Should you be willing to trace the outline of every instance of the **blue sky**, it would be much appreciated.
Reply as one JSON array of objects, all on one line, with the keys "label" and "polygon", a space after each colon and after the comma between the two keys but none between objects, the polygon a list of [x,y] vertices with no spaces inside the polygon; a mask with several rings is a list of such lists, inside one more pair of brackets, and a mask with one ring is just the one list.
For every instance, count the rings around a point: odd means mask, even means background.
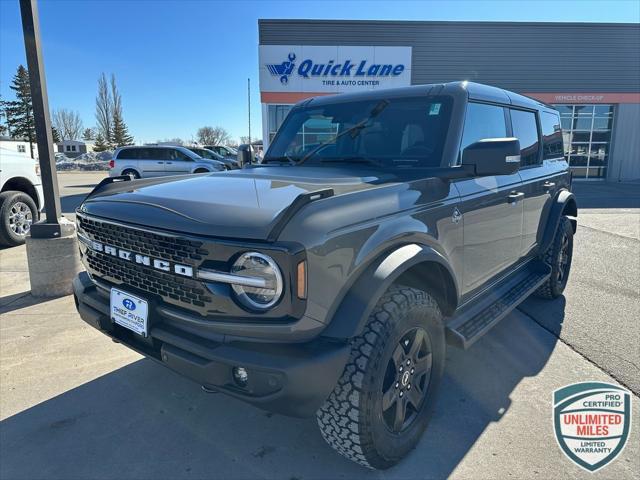
[{"label": "blue sky", "polygon": [[[101,72],[114,73],[123,97],[125,119],[137,142],[176,137],[190,139],[199,127],[205,125],[222,125],[236,138],[247,134],[247,113],[246,80],[252,78],[252,134],[261,132],[257,58],[258,50],[257,19],[262,18],[283,18],[409,20],[640,22],[640,4],[637,0],[623,1],[413,1],[275,1],[149,0],[145,1],[99,0],[40,0],[40,18],[50,109],[65,108],[79,111],[85,125],[93,127],[97,78]],[[0,92],[5,100],[12,97],[8,85],[19,63],[26,64],[19,11],[18,0],[0,0]]]}]

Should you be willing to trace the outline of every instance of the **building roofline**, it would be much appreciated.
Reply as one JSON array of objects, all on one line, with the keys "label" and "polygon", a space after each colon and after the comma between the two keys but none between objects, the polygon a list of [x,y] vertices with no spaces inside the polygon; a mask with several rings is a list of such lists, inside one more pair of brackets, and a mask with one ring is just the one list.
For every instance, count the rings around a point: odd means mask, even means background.
[{"label": "building roofline", "polygon": [[640,23],[626,22],[563,22],[559,21],[555,22],[509,21],[434,21],[412,20],[364,20],[360,19],[356,20],[340,19],[324,19],[272,18],[267,19],[258,19],[258,25],[263,24],[289,22],[294,23],[323,24],[338,23],[347,25],[356,23],[363,24],[378,24],[391,25],[395,24],[434,25],[481,25],[494,26],[509,25],[532,26],[558,26],[562,25],[579,26],[609,26],[632,27],[640,29]]}]

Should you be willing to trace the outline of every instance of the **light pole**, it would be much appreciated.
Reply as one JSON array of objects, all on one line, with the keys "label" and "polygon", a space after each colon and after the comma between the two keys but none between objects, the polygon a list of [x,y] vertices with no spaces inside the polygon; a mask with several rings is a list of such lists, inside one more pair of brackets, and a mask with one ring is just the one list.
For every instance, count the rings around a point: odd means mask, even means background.
[{"label": "light pole", "polygon": [[32,101],[41,176],[44,194],[44,203],[46,207],[46,220],[32,224],[30,232],[33,238],[55,238],[61,235],[60,219],[61,209],[59,196],[49,109],[41,46],[37,0],[20,0],[20,6]]},{"label": "light pole", "polygon": [[32,101],[42,183],[43,187],[46,219],[32,224],[26,239],[27,257],[32,296],[47,297],[64,295],[72,293],[72,280],[82,267],[79,257],[74,223],[61,217],[61,208],[59,196],[46,84],[41,46],[37,0],[20,0],[20,6]]}]

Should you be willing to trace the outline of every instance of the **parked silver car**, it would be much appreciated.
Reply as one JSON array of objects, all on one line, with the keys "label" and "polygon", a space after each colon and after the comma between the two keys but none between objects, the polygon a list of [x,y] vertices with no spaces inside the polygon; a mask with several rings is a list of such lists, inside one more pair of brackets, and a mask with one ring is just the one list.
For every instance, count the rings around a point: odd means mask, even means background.
[{"label": "parked silver car", "polygon": [[179,146],[130,146],[117,148],[110,163],[110,176],[128,175],[134,178],[141,178],[221,171],[225,170],[224,163],[216,160],[203,158],[186,148]]}]

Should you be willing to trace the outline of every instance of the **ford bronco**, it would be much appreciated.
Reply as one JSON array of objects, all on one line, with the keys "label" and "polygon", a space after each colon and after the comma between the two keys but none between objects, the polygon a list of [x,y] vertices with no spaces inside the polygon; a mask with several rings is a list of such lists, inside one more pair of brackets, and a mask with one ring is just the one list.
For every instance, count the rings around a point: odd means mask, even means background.
[{"label": "ford bronco", "polygon": [[112,338],[201,384],[205,391],[220,391],[266,410],[294,416],[316,416],[323,437],[339,453],[367,467],[383,469],[395,464],[416,446],[427,425],[443,372],[447,345],[468,348],[532,293],[549,299],[561,296],[569,275],[577,211],[557,112],[551,107],[512,92],[475,83],[459,82],[313,98],[300,102],[291,111],[271,143],[262,163],[231,172],[137,180],[128,176],[109,178],[100,183],[76,211],[80,253],[86,269],[74,281],[75,300],[82,319]]}]

